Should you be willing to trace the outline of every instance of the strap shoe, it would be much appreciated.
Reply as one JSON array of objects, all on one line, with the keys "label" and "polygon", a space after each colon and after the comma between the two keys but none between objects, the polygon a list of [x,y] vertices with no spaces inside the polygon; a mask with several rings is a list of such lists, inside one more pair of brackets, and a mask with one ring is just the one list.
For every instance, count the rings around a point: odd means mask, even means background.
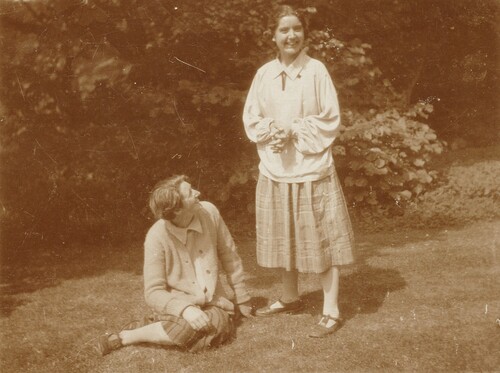
[{"label": "strap shoe", "polygon": [[280,313],[295,313],[300,311],[304,308],[304,304],[302,300],[298,298],[298,300],[292,302],[286,303],[281,300],[279,300],[265,307],[256,310],[256,316],[269,316]]}]

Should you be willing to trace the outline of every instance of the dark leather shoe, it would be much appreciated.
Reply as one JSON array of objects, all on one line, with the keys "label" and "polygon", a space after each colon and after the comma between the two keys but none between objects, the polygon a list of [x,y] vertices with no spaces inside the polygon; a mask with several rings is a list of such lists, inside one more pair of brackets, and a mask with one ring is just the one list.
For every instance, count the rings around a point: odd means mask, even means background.
[{"label": "dark leather shoe", "polygon": [[[329,316],[330,315],[322,315],[322,317],[318,324],[314,325],[308,336],[312,338],[323,338],[329,335],[334,333],[336,331],[341,327],[343,322],[342,319]],[[329,327],[327,326],[330,320],[336,322]]]},{"label": "dark leather shoe", "polygon": [[[294,313],[300,311],[304,308],[304,303],[299,299],[289,303],[282,302],[284,301],[279,300],[265,307],[256,310],[256,316],[269,316],[280,313]],[[279,307],[271,308],[271,306],[279,303]]]},{"label": "dark leather shoe", "polygon": [[97,346],[98,350],[102,356],[106,355],[114,350],[121,348],[123,345],[121,339],[118,334],[107,334],[101,335],[98,339],[98,344]]}]

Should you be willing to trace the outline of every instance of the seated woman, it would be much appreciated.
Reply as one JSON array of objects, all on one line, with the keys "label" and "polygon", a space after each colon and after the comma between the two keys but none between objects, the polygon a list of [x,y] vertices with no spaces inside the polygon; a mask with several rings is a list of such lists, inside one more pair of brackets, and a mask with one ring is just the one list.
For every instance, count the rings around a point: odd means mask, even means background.
[{"label": "seated woman", "polygon": [[[146,302],[153,310],[154,316],[131,324],[118,333],[106,334],[99,337],[98,346],[100,353],[104,355],[123,346],[141,343],[151,343],[166,346],[175,346],[193,352],[220,345],[231,337],[233,330],[233,315],[240,314],[247,317],[251,315],[250,297],[246,290],[242,263],[227,227],[217,209],[212,203],[198,200],[200,193],[192,188],[184,176],[175,176],[158,183],[151,194],[149,204],[152,212],[157,219],[146,235],[144,261],[144,281]],[[218,262],[226,273],[229,284],[234,291],[235,303],[229,300],[219,280]]]}]

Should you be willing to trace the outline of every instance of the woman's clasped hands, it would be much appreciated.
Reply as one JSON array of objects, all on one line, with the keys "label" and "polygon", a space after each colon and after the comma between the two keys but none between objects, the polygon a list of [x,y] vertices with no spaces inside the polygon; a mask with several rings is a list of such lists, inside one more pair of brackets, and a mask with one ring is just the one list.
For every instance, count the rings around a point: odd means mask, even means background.
[{"label": "woman's clasped hands", "polygon": [[286,144],[291,138],[291,130],[290,126],[280,122],[273,122],[270,127],[271,135],[271,140],[269,144],[274,153],[280,153],[283,151]]}]

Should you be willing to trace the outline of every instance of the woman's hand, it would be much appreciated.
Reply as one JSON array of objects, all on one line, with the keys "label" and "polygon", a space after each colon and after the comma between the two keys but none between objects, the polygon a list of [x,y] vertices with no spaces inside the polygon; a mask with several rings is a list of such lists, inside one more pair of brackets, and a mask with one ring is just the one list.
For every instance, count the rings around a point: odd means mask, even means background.
[{"label": "woman's hand", "polygon": [[239,305],[238,306],[239,313],[244,317],[249,318],[253,317],[253,307],[251,303],[247,302]]},{"label": "woman's hand", "polygon": [[291,130],[290,126],[279,122],[273,122],[271,125],[271,133],[272,139],[270,143],[272,151],[276,153],[281,153],[291,136]]},{"label": "woman's hand", "polygon": [[254,309],[252,300],[249,300],[249,301],[236,305],[236,310],[235,308],[236,314],[236,318],[242,317],[251,318],[253,317],[253,309]]},{"label": "woman's hand", "polygon": [[213,327],[210,322],[209,318],[205,312],[198,308],[194,306],[188,306],[183,312],[181,316],[188,322],[193,329],[198,331],[201,330],[207,332],[209,332]]}]

